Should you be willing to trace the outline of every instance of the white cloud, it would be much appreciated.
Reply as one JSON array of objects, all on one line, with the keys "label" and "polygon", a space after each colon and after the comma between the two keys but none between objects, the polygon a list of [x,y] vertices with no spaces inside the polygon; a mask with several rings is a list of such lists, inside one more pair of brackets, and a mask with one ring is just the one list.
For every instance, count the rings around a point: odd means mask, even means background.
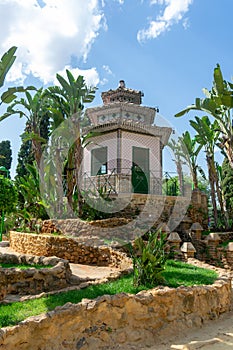
[{"label": "white cloud", "polygon": [[[65,66],[62,70],[57,72],[59,74],[65,78],[67,81],[67,76],[66,71],[67,69],[71,72],[75,79],[80,75],[81,75],[84,77],[86,85],[90,87],[95,87],[99,84],[100,80],[99,75],[96,69],[97,68],[92,68],[84,70],[82,70],[78,68],[73,68],[70,66]],[[57,79],[55,77],[54,82],[57,86],[58,82]]]},{"label": "white cloud", "polygon": [[189,20],[188,18],[184,18],[183,23],[182,24],[185,30],[188,29],[190,25]]},{"label": "white cloud", "polygon": [[[148,28],[138,31],[137,38],[140,43],[146,40],[156,38],[164,32],[170,29],[171,26],[179,22],[183,18],[184,14],[188,12],[189,8],[193,1],[194,0],[151,0],[150,3],[152,5],[158,5],[164,7],[162,14],[156,16],[156,20],[150,20]],[[186,18],[183,24],[186,29],[186,24],[188,23]]]},{"label": "white cloud", "polygon": [[92,45],[98,35],[101,28],[106,28],[103,14],[100,9],[98,0],[43,0],[43,6],[39,6],[37,0],[0,0],[0,14],[1,28],[5,29],[0,31],[0,51],[4,52],[14,45],[18,47],[17,54],[17,59],[7,77],[11,81],[22,82],[29,73],[38,78],[45,84],[53,81],[56,73],[66,65],[70,65],[71,61],[71,57],[81,58],[85,61]]},{"label": "white cloud", "polygon": [[104,71],[106,71],[107,74],[112,75],[113,75],[113,74],[109,66],[107,65],[103,65],[102,67]]}]

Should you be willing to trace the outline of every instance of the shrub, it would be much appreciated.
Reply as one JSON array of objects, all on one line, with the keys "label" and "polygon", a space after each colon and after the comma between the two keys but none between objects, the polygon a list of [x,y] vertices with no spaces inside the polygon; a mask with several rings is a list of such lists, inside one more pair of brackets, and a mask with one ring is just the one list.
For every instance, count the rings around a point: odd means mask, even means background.
[{"label": "shrub", "polygon": [[135,241],[134,246],[131,250],[132,257],[133,261],[133,265],[134,285],[137,286],[144,285],[149,286],[153,286],[164,283],[164,279],[161,275],[165,268],[165,263],[169,256],[165,251],[166,243],[166,235],[158,231],[149,231],[147,237],[148,235],[148,240],[144,241],[142,237],[138,237]]},{"label": "shrub", "polygon": [[13,183],[10,179],[5,178],[2,176],[0,176],[0,212],[1,216],[3,213],[9,213],[13,212],[16,206],[17,200],[17,192],[15,187]]}]

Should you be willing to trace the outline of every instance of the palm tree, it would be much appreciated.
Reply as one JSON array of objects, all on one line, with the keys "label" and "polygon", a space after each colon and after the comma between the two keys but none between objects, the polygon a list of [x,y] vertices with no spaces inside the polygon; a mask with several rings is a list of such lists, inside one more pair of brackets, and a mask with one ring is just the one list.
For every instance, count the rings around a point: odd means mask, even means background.
[{"label": "palm tree", "polygon": [[193,186],[195,190],[198,188],[198,175],[197,177],[198,171],[205,180],[205,176],[204,172],[200,166],[198,165],[197,160],[199,153],[203,146],[197,142],[196,138],[191,138],[190,132],[186,131],[187,132],[183,133],[181,137],[179,137],[179,141],[181,146],[181,154],[184,159],[189,166],[193,182]]},{"label": "palm tree", "polygon": [[182,153],[182,147],[180,141],[176,141],[173,139],[171,139],[168,143],[168,147],[173,151],[174,159],[175,157],[174,161],[176,165],[176,169],[178,177],[180,192],[183,196],[184,191],[183,184],[183,179],[182,164],[184,163],[182,159],[183,154]]},{"label": "palm tree", "polygon": [[218,197],[219,202],[226,226],[228,225],[221,194],[219,190],[218,181],[218,176],[215,165],[214,153],[218,138],[219,138],[219,133],[218,128],[219,130],[217,119],[211,125],[211,123],[207,115],[202,117],[203,118],[195,117],[196,121],[190,121],[190,125],[196,130],[197,134],[196,139],[199,144],[202,145],[206,153],[206,158],[208,169],[208,173],[210,185],[211,193],[211,198],[213,207],[214,223],[216,228],[218,224],[218,219],[216,197],[216,192]]},{"label": "palm tree", "polygon": [[196,98],[194,104],[187,107],[183,110],[175,115],[176,118],[182,116],[191,110],[197,110],[202,111],[209,114],[214,117],[218,124],[219,129],[221,137],[221,142],[219,145],[225,153],[229,161],[230,166],[233,168],[233,135],[232,120],[233,98],[233,84],[224,80],[222,74],[219,64],[214,70],[214,80],[212,89],[209,91],[206,89],[202,89],[206,97],[205,99]]},{"label": "palm tree", "polygon": [[224,179],[223,171],[223,167],[219,164],[216,161],[215,166],[217,173],[217,180],[216,185],[218,193],[218,197],[220,200],[221,211],[222,211],[226,229],[229,229],[230,227],[229,217],[227,209],[227,204],[223,188],[222,189],[223,177]]},{"label": "palm tree", "polygon": [[17,114],[21,117],[25,117],[27,121],[27,127],[25,132],[22,136],[24,142],[31,140],[32,142],[32,148],[37,167],[40,172],[43,172],[42,169],[41,159],[43,150],[43,144],[45,144],[47,140],[44,139],[41,135],[41,127],[44,120],[48,115],[48,104],[46,100],[43,96],[43,89],[41,88],[32,96],[27,90],[25,93],[25,97],[15,101],[7,108],[7,112],[0,118],[2,120],[12,115]]},{"label": "palm tree", "polygon": [[69,122],[69,132],[73,134],[74,144],[69,148],[68,157],[66,165],[67,195],[67,200],[70,208],[73,209],[74,205],[73,196],[75,188],[77,189],[79,214],[81,214],[82,200],[81,192],[79,186],[80,171],[83,155],[83,150],[81,134],[81,120],[83,115],[82,112],[84,108],[84,103],[92,102],[95,96],[96,89],[87,87],[83,76],[78,76],[76,80],[69,70],[66,70],[67,80],[57,73],[57,78],[61,86],[53,86],[48,88],[45,94],[54,101],[51,111],[53,112],[53,119],[52,128],[55,129],[59,126],[67,119]]}]

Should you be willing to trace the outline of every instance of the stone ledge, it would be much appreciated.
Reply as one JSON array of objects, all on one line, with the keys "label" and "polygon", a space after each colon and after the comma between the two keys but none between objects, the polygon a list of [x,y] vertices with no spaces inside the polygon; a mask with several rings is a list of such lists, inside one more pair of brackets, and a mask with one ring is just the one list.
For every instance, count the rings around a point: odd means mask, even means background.
[{"label": "stone ledge", "polygon": [[128,267],[131,263],[127,257],[126,254],[116,251],[110,247],[106,246],[95,246],[83,244],[75,239],[63,236],[58,236],[37,234],[33,234],[11,231],[10,234],[10,247],[15,251],[24,254],[28,254],[40,256],[56,256],[62,259],[68,260],[69,262],[81,264],[101,266],[112,266],[120,268]]},{"label": "stone ledge", "polygon": [[109,349],[117,344],[121,346],[153,346],[160,340],[175,334],[179,331],[194,327],[200,327],[206,320],[217,318],[220,314],[229,310],[231,301],[231,278],[224,270],[219,271],[219,277],[213,285],[201,286],[172,288],[164,287],[141,292],[136,295],[132,295],[123,293],[112,296],[106,295],[93,300],[83,299],[81,303],[75,304],[68,303],[46,314],[30,318],[13,327],[1,328],[0,333],[0,347],[4,350],[16,349],[21,350],[36,350],[40,348],[44,350],[59,349]]},{"label": "stone ledge", "polygon": [[[30,294],[34,294],[63,288],[70,284],[71,275],[72,275],[68,261],[66,260],[55,257],[33,256],[29,255],[0,253],[0,263],[23,264],[29,265],[28,269],[22,270],[19,268],[0,268],[0,301],[4,299],[7,294],[19,294],[23,295]],[[35,264],[44,265],[44,268],[38,269],[29,266]],[[48,265],[53,266],[48,268]]]}]

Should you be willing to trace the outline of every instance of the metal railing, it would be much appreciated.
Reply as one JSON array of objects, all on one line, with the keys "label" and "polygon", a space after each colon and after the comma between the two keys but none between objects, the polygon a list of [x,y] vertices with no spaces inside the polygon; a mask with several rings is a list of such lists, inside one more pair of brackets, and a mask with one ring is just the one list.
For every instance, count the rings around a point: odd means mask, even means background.
[{"label": "metal railing", "polygon": [[144,193],[161,195],[172,196],[179,196],[183,195],[180,190],[177,174],[175,173],[164,172],[162,176],[160,172],[155,170],[151,170],[147,173],[139,172],[133,184],[132,175],[132,168],[122,168],[121,173],[117,173],[116,168],[112,168],[107,174],[96,175],[94,176],[87,172],[84,172],[82,176],[82,189],[85,191],[91,191],[95,193],[101,193],[107,196],[117,195],[120,193]]}]

